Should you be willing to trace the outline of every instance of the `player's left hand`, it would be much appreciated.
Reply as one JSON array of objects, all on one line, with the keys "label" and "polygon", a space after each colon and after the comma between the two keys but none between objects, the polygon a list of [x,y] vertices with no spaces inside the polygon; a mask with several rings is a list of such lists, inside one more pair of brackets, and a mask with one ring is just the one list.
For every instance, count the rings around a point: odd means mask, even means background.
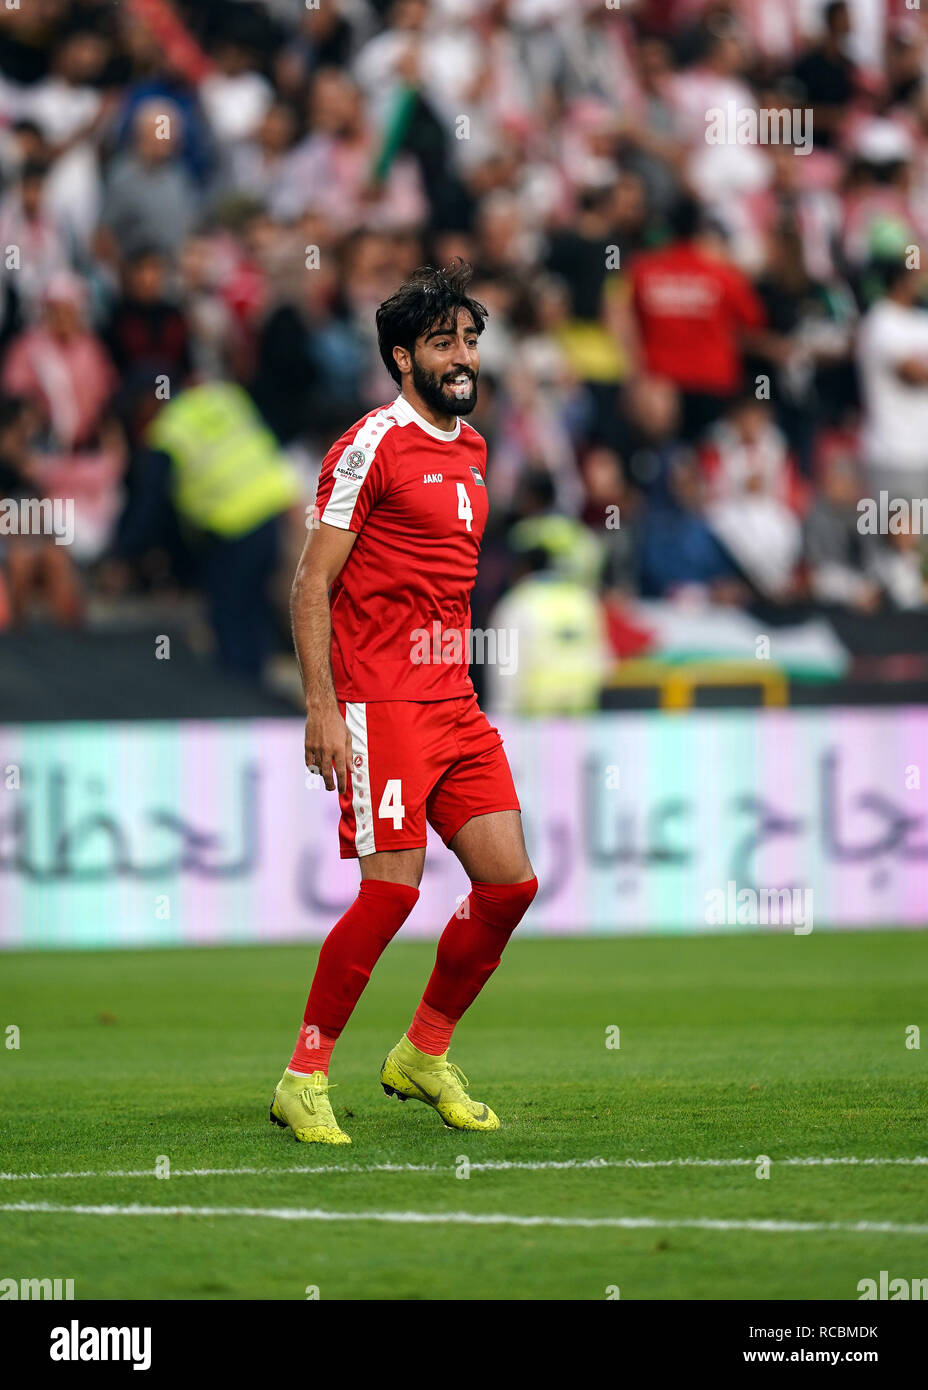
[{"label": "player's left hand", "polygon": [[334,790],[336,786],[342,795],[346,790],[348,770],[352,754],[351,736],[337,706],[334,704],[321,708],[312,708],[308,711],[305,735],[306,766],[321,773],[327,790]]}]

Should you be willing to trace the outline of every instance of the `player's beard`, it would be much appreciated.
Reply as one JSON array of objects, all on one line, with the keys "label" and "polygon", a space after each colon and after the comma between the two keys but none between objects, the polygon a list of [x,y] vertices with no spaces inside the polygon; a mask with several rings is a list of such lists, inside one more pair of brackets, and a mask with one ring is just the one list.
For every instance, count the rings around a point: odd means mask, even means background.
[{"label": "player's beard", "polygon": [[467,395],[458,397],[449,383],[454,376],[460,375],[460,370],[439,375],[425,370],[413,356],[412,367],[412,376],[413,384],[419,395],[435,412],[460,416],[468,414],[474,409],[477,401],[477,374],[464,368],[471,381],[471,390]]}]

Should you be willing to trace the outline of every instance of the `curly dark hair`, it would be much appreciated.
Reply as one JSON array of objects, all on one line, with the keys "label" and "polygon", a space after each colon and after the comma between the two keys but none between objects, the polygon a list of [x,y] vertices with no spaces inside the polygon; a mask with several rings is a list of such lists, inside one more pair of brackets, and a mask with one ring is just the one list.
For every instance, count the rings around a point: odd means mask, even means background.
[{"label": "curly dark hair", "polygon": [[416,339],[433,328],[456,328],[459,313],[464,310],[470,313],[478,335],[484,330],[488,311],[485,306],[465,292],[473,274],[472,267],[459,258],[456,262],[442,269],[426,266],[418,268],[403,285],[380,305],[376,315],[379,351],[385,366],[396,383],[401,384],[401,375],[393,357],[394,346],[400,346],[412,353]]}]

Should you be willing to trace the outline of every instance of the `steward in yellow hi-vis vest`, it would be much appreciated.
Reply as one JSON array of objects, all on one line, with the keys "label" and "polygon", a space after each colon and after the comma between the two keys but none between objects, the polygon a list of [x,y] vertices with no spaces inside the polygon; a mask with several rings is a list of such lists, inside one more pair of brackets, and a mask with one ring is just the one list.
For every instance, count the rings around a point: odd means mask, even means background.
[{"label": "steward in yellow hi-vis vest", "polygon": [[230,382],[209,382],[187,389],[163,407],[148,429],[146,441],[150,448],[166,453],[172,461],[171,493],[176,512],[191,525],[218,536],[232,539],[246,534],[298,502],[301,494],[299,479],[244,388]]},{"label": "steward in yellow hi-vis vest", "polygon": [[488,668],[488,704],[494,713],[518,713],[528,715],[584,714],[599,708],[601,690],[611,663],[604,615],[597,593],[573,579],[548,571],[529,575],[514,585],[490,614],[490,629],[509,634],[509,664],[496,663]]},{"label": "steward in yellow hi-vis vest", "polygon": [[[113,547],[114,558],[126,565],[154,545],[183,563],[182,584],[192,582],[204,594],[219,663],[225,672],[259,682],[284,616],[274,611],[273,586],[281,567],[282,534],[289,518],[304,499],[299,477],[244,388],[229,382],[213,381],[189,387],[163,405],[147,426],[140,422],[133,466],[133,483]],[[151,410],[151,397],[148,391],[137,409]]]}]

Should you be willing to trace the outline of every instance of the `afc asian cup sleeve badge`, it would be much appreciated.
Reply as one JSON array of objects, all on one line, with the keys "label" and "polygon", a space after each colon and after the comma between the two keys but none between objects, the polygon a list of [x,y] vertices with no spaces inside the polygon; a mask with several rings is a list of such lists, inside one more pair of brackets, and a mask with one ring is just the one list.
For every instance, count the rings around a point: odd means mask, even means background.
[{"label": "afc asian cup sleeve badge", "polygon": [[334,470],[334,476],[353,482],[359,482],[363,479],[370,461],[370,456],[366,450],[353,444],[345,449]]}]

